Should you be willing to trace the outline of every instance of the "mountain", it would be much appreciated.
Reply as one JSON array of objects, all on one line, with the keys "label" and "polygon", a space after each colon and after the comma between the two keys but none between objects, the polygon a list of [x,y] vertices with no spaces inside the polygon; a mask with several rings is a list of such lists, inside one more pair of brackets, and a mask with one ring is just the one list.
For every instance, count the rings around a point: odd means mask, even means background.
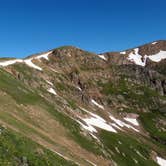
[{"label": "mountain", "polygon": [[5,58],[0,59],[0,145],[0,165],[22,165],[26,166],[35,165],[53,165],[73,165],[126,166],[133,165],[141,166],[166,165],[166,41],[162,40],[147,44],[136,48],[130,49],[120,52],[109,52],[100,54],[96,54],[71,46],[66,46],[33,55],[23,59]]}]

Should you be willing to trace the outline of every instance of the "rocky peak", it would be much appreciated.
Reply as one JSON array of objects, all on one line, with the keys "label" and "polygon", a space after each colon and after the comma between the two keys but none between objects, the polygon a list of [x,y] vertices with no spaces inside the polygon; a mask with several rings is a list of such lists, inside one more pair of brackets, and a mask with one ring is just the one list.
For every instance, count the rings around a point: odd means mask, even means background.
[{"label": "rocky peak", "polygon": [[138,47],[139,49],[138,53],[143,56],[146,55],[153,55],[159,53],[161,51],[166,51],[166,40],[158,40],[160,41],[151,42],[153,43],[146,44],[142,46]]},{"label": "rocky peak", "polygon": [[[159,156],[165,156],[166,152],[165,148],[166,142],[166,119],[164,114],[166,109],[166,74],[165,70],[166,58],[162,60],[164,56],[165,46],[165,41],[156,42],[121,52],[114,52],[97,55],[72,46],[66,46],[55,49],[28,57],[24,59],[4,59],[0,61],[0,109],[0,122],[5,124],[21,134],[30,138],[37,143],[42,145],[56,154],[68,160],[74,161],[80,165],[101,165],[105,166],[112,165],[151,165],[156,165],[154,160]],[[20,151],[20,145],[16,152],[12,150],[14,145],[21,143],[26,142],[25,151],[29,145],[30,141],[13,141],[9,140],[10,146],[5,142],[10,138],[3,134],[0,126],[0,142],[1,146],[0,155],[1,157],[5,151],[6,159],[11,156],[10,160],[16,160],[17,165],[31,163],[30,151],[23,153],[24,149]],[[44,158],[39,158],[44,155],[45,151],[33,147],[29,149],[34,149],[34,162],[40,159],[40,166]],[[54,158],[46,150],[46,158],[48,158],[48,163]],[[161,56],[159,62],[154,58]],[[57,164],[58,165],[71,165],[65,163]],[[12,140],[17,137],[11,136]],[[53,165],[58,162],[52,161]],[[6,149],[12,149],[7,152]],[[18,160],[18,154],[21,155]],[[153,157],[150,156],[153,152]]]},{"label": "rocky peak", "polygon": [[119,52],[109,52],[102,54],[106,56],[110,64],[115,64],[115,63],[119,65],[128,64],[134,64],[142,66],[146,66],[147,64],[147,60],[149,64],[149,61],[155,62],[159,62],[166,58],[166,40],[161,40],[157,41],[147,44],[134,48]]},{"label": "rocky peak", "polygon": [[76,47],[72,46],[63,46],[61,47],[60,47],[56,49],[53,50],[52,54],[59,57],[63,56],[64,57],[72,57],[75,56],[73,57],[79,56],[85,53],[86,52]]}]

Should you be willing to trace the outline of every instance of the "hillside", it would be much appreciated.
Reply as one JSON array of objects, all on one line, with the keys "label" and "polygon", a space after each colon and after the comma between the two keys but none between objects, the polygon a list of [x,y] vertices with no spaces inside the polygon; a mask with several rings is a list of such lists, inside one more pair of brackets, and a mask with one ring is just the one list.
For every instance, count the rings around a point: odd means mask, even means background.
[{"label": "hillside", "polygon": [[99,54],[91,53],[72,46],[66,46],[30,56],[24,59],[0,59],[0,145],[0,165],[53,165],[72,165],[125,166],[133,165],[142,166],[155,166],[159,165],[164,166],[166,163],[166,41],[160,40],[139,47],[118,52],[110,52]]}]

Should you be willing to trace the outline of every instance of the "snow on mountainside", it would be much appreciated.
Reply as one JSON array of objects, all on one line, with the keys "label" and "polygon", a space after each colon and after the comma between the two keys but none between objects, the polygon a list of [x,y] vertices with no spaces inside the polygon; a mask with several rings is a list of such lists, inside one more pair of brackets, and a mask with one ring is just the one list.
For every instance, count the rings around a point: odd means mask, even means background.
[{"label": "snow on mountainside", "polygon": [[98,55],[101,57],[101,56],[108,60],[109,62],[119,64],[135,64],[143,67],[147,65],[147,61],[150,62],[148,61],[155,62],[153,63],[159,62],[165,59],[166,59],[166,41],[162,40],[164,41],[158,41],[141,46],[131,49],[126,50],[119,52],[109,52],[102,54]]},{"label": "snow on mountainside", "polygon": [[51,54],[51,50],[50,52],[44,53],[40,55],[30,58],[29,58],[22,60],[24,59],[17,59],[5,61],[1,61],[0,64],[0,66],[4,67],[17,63],[24,63],[30,67],[32,67],[33,68],[41,71],[42,69],[42,68],[36,65],[32,62],[34,60],[43,58],[47,60],[49,60],[48,55]]},{"label": "snow on mountainside", "polygon": [[166,59],[166,42],[164,41],[157,41],[155,42],[138,47],[128,52],[128,60],[132,61],[133,62],[138,65],[143,66],[145,66],[147,62],[148,59],[152,61],[153,62],[160,62],[162,60]]},{"label": "snow on mountainside", "polygon": [[159,62],[164,59],[166,59],[166,51],[161,51],[160,49],[160,52],[156,54],[152,55],[148,55],[148,56],[146,55],[142,56],[138,53],[139,49],[140,48],[136,48],[135,50],[134,48],[134,51],[128,55],[127,59],[128,57],[128,61],[129,60],[133,62],[137,65],[144,66],[146,65],[146,60],[149,59],[154,62]]},{"label": "snow on mountainside", "polygon": [[161,166],[165,166],[166,164],[166,160],[160,157],[157,157],[157,163]]},{"label": "snow on mountainside", "polygon": [[[166,64],[165,58],[166,46],[166,41],[158,41],[142,46],[120,52],[103,53],[98,55],[70,46],[65,46],[43,53],[28,57],[24,59],[16,59],[0,60],[0,142],[1,146],[0,151],[0,156],[3,156],[4,161],[0,158],[0,162],[4,163],[13,161],[17,165],[29,163],[33,165],[37,162],[38,165],[53,165],[57,162],[60,165],[79,165],[116,166],[131,165],[135,166],[149,165],[153,166],[165,164],[166,148],[166,115]],[[26,137],[32,141],[25,141],[22,136]],[[19,134],[14,137],[10,132]],[[32,146],[33,142],[38,144]],[[3,130],[8,133],[9,134],[3,133]],[[1,131],[1,125],[4,126]],[[45,147],[48,151],[44,150]]]},{"label": "snow on mountainside", "polygon": [[[146,55],[146,53],[143,54],[139,53],[140,49],[142,49],[142,47],[140,47],[133,49],[129,51],[129,50],[121,52],[118,54],[125,55],[126,59],[132,62],[137,65],[144,66],[146,65],[147,58],[148,59],[154,62],[160,62],[162,60],[166,59],[166,47],[165,45],[164,48],[165,50],[161,50],[159,49],[157,53],[153,53]],[[40,60],[42,58],[49,60],[48,55],[49,55],[53,52],[51,51],[45,53],[35,56],[36,57],[31,57],[24,60],[22,59],[17,59],[5,61],[0,62],[0,66],[6,67],[7,66],[17,63],[24,63],[28,65],[30,67],[34,68],[38,70],[42,70],[42,68],[36,65],[31,61],[36,60]],[[98,57],[99,57],[105,61],[108,61],[107,56],[104,55],[106,54],[99,54]],[[148,44],[152,47],[161,42],[157,42],[157,41],[150,44]],[[67,54],[68,56],[70,54],[69,58],[72,55],[69,53]],[[148,49],[150,49],[149,47]]]}]

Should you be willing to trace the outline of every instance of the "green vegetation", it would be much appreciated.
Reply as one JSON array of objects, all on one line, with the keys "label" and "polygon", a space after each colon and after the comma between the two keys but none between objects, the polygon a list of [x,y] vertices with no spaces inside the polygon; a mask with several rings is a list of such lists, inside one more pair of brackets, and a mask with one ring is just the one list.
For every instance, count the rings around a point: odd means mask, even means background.
[{"label": "green vegetation", "polygon": [[74,140],[82,147],[89,151],[94,153],[95,154],[102,154],[101,147],[96,142],[93,138],[93,140],[81,134],[80,125],[75,121],[66,115],[62,113],[57,111],[53,106],[49,105],[46,109],[60,122],[58,123],[61,123],[68,131],[69,136]]},{"label": "green vegetation", "polygon": [[65,85],[61,83],[56,83],[55,85],[57,89],[57,90],[64,91],[68,91],[67,87],[65,87]]},{"label": "green vegetation", "polygon": [[[62,128],[65,127],[62,134],[70,140],[74,141],[83,148],[97,156],[102,156],[107,159],[114,160],[120,166],[132,166],[137,165],[146,166],[148,165],[153,166],[158,165],[152,160],[151,151],[153,150],[162,156],[165,152],[166,134],[166,128],[165,123],[166,119],[164,102],[166,98],[160,95],[155,91],[137,81],[133,81],[132,76],[120,75],[108,82],[107,72],[109,76],[110,69],[104,74],[98,72],[105,71],[105,66],[95,61],[99,57],[85,55],[86,59],[82,62],[78,59],[78,66],[73,69],[76,74],[80,74],[81,81],[87,85],[85,91],[83,88],[82,93],[86,93],[91,97],[96,94],[102,100],[106,110],[110,105],[113,113],[122,113],[120,116],[126,113],[137,113],[139,116],[139,121],[141,125],[150,135],[140,135],[140,138],[136,138],[137,134],[125,133],[121,132],[113,133],[102,130],[98,131],[98,137],[102,143],[99,143],[87,133],[83,132],[80,125],[72,118],[84,113],[78,106],[77,99],[77,93],[76,88],[70,77],[70,71],[71,63],[62,73],[54,74],[50,69],[54,64],[45,69],[38,76],[36,71],[23,64],[14,64],[12,69],[15,73],[19,80],[4,70],[0,68],[0,89],[2,93],[0,97],[1,103],[5,103],[0,111],[0,119],[5,123],[29,137],[38,138],[52,145],[63,146],[55,141],[47,135],[47,124],[41,117],[45,117],[45,112],[49,119],[58,121]],[[18,165],[27,163],[30,165],[72,165],[74,164],[65,160],[30,140],[14,132],[1,128],[0,131],[0,157],[0,165]],[[57,91],[59,92],[57,96],[54,95],[50,96],[47,91],[48,86],[45,79],[51,80],[54,84]],[[97,114],[105,118],[106,114],[94,108],[92,111],[98,111]],[[73,113],[66,114],[66,107],[73,108]],[[64,60],[60,60],[59,64],[70,64]],[[54,122],[48,131],[54,131]],[[93,108],[93,105],[86,105],[87,109]],[[37,110],[31,112],[27,112],[32,108]],[[112,66],[111,75],[116,67]],[[71,47],[63,47],[58,49],[67,49]],[[97,90],[99,90],[104,96],[100,95]],[[72,154],[69,150],[69,154],[72,158]],[[9,97],[11,102],[7,102]],[[43,128],[45,132],[41,132]],[[164,67],[161,71],[164,72]],[[10,108],[7,104],[10,103]],[[141,127],[140,132],[143,131]],[[89,77],[89,71],[91,72]],[[37,116],[38,120],[35,119]]]},{"label": "green vegetation", "polygon": [[15,58],[6,57],[2,57],[1,59],[0,57],[0,61],[5,61],[10,60],[14,60]]},{"label": "green vegetation", "polygon": [[[57,111],[53,106],[49,105],[46,101],[36,94],[31,91],[27,88],[26,88],[24,84],[17,80],[12,76],[6,72],[2,70],[0,70],[0,77],[1,77],[0,81],[0,85],[1,89],[10,95],[20,104],[37,104],[44,108],[52,114],[56,120],[57,120],[68,130],[69,134],[79,145],[88,150],[96,154],[100,154],[101,152],[99,147],[97,143],[94,142],[94,140],[92,140],[81,134],[80,128],[79,124],[66,115]],[[13,123],[17,122],[11,121],[11,119],[8,115],[9,125],[11,122]],[[71,103],[74,107],[73,103],[70,102],[70,105]]]},{"label": "green vegetation", "polygon": [[145,107],[156,108],[156,104],[153,99],[156,98],[160,97],[159,96],[157,92],[145,86],[143,86],[131,83],[126,80],[122,78],[116,84],[111,82],[108,82],[104,84],[102,83],[98,83],[102,88],[102,93],[103,93],[108,96],[110,95],[114,96],[121,95],[125,98],[125,101],[123,102],[127,102],[131,105],[134,106],[138,105],[141,107]]},{"label": "green vegetation", "polygon": [[5,165],[3,166],[9,165],[7,166],[20,165],[27,165],[25,164],[36,166],[62,166],[66,165],[70,166],[74,165],[72,166],[76,165],[70,161],[67,161],[61,157],[50,151],[35,143],[29,139],[28,139],[24,137],[20,136],[20,134],[14,133],[1,127],[0,128],[0,154],[0,165]]},{"label": "green vegetation", "polygon": [[38,76],[37,78],[35,72],[34,74],[34,69],[29,67],[30,66],[24,65],[26,64],[18,63],[17,65],[17,63],[13,65],[14,69],[20,73],[25,79],[26,77],[26,80],[31,81],[35,81],[33,80],[38,81]]},{"label": "green vegetation", "polygon": [[166,117],[165,115],[158,112],[158,111],[154,111],[152,112],[140,114],[140,120],[142,123],[145,129],[150,133],[151,137],[157,141],[162,144],[166,143],[166,131],[164,130],[162,130],[162,128],[166,128],[166,126],[165,126],[161,124],[159,124],[159,120],[161,120],[165,122],[166,121]]},{"label": "green vegetation", "polygon": [[72,109],[76,109],[77,107],[76,102],[73,100],[67,100],[69,105]]},{"label": "green vegetation", "polygon": [[123,166],[135,166],[133,165],[148,166],[146,165],[156,166],[157,164],[151,159],[150,158],[150,148],[146,145],[136,140],[128,135],[125,135],[120,133],[116,134],[112,133],[102,130],[100,134],[100,138],[105,147],[105,148],[107,151],[111,156],[111,157],[118,165]]},{"label": "green vegetation", "polygon": [[23,84],[18,80],[16,80],[13,76],[1,69],[0,70],[0,87],[2,91],[4,91],[11,96],[20,104],[34,104],[38,101],[39,97],[37,94],[31,91],[27,88],[26,88],[24,84]]}]

